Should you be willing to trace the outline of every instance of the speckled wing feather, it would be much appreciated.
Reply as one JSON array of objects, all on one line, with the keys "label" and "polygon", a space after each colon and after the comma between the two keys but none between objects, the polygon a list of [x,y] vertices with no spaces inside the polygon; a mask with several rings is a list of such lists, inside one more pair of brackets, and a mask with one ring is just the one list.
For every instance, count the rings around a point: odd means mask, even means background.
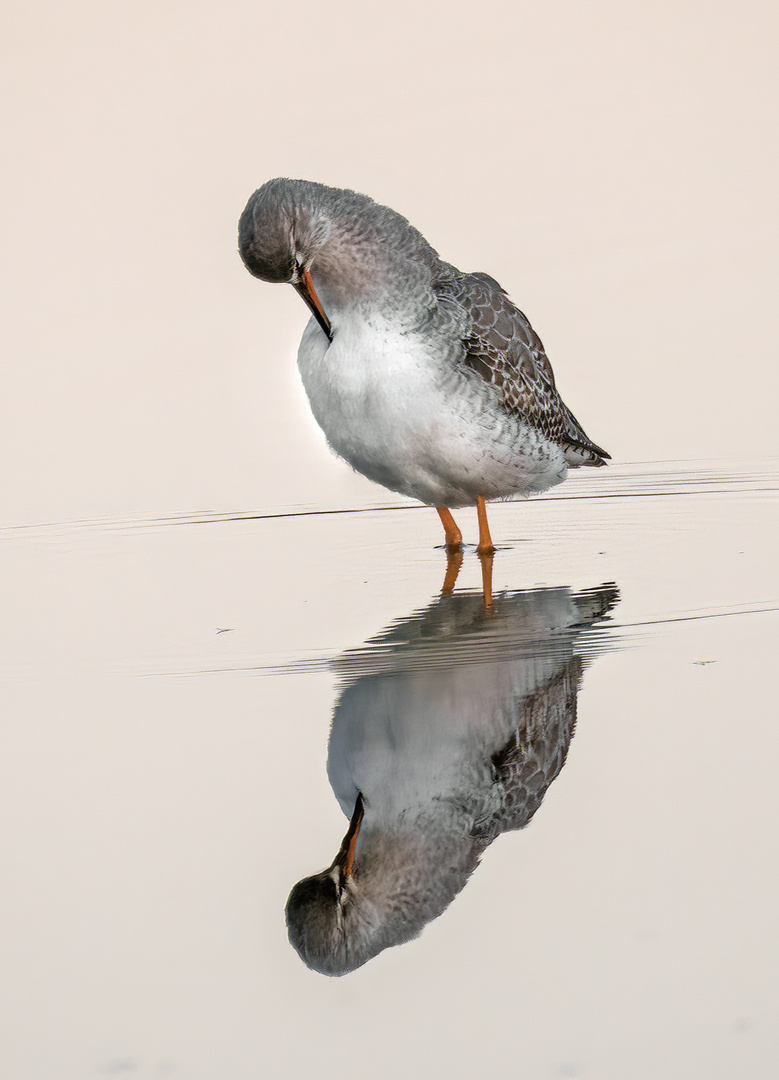
[{"label": "speckled wing feather", "polygon": [[[538,809],[549,787],[564,766],[576,723],[577,697],[585,662],[579,653],[572,653],[550,677],[533,692],[519,700],[514,727],[509,738],[491,757],[489,764],[492,784],[492,797],[484,802],[481,814],[477,815],[472,836],[482,850],[501,833],[524,828]],[[578,613],[578,628],[589,628],[606,616],[619,601],[619,589],[614,585],[605,584],[596,589],[581,591],[572,597]]]},{"label": "speckled wing feather", "polygon": [[465,351],[464,363],[485,380],[501,390],[506,408],[521,415],[528,424],[546,437],[564,447],[570,464],[604,465],[609,455],[590,440],[557,392],[553,372],[540,340],[525,316],[513,303],[495,280],[483,273],[465,274],[456,272],[441,282],[441,292],[456,302],[465,311],[468,328],[463,343]]},{"label": "speckled wing feather", "polygon": [[575,728],[578,690],[583,666],[580,658],[574,655],[560,671],[535,693],[523,699],[511,739],[491,759],[494,789],[498,796],[498,806],[487,819],[476,823],[473,836],[488,843],[504,832],[523,828],[528,824],[541,804],[548,788],[562,769]]}]

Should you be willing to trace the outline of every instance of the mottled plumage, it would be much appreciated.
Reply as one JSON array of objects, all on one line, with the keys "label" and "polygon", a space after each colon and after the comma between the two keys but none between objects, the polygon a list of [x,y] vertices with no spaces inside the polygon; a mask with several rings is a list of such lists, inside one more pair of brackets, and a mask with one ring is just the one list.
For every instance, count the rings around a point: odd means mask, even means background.
[{"label": "mottled plumage", "polygon": [[[332,976],[356,969],[384,949],[414,938],[448,906],[465,885],[488,845],[504,832],[523,828],[533,817],[565,761],[575,724],[577,695],[584,662],[583,647],[589,629],[617,603],[617,588],[608,584],[576,595],[563,588],[499,594],[489,615],[478,598],[467,595],[443,597],[414,618],[396,624],[368,648],[342,658],[335,667],[347,682],[335,706],[328,755],[328,776],[342,809],[349,818],[359,796],[365,807],[350,875],[337,872],[336,865],[295,885],[286,910],[290,940],[308,966]],[[596,652],[592,642],[584,655],[590,660]]]},{"label": "mottled plumage", "polygon": [[465,309],[469,319],[467,337],[462,341],[464,352],[463,363],[501,391],[504,407],[519,416],[538,432],[564,448],[567,463],[573,466],[581,464],[604,465],[609,455],[591,441],[557,392],[553,372],[540,340],[524,314],[513,304],[506,293],[494,279],[483,273],[465,274],[455,272],[450,279],[443,279],[438,289],[441,296],[450,296]]},{"label": "mottled plumage", "polygon": [[482,500],[542,491],[564,479],[569,466],[603,464],[608,454],[590,440],[560,397],[541,343],[528,321],[494,280],[485,274],[465,274],[441,260],[425,238],[400,215],[362,195],[309,182],[277,179],[267,183],[252,196],[240,220],[239,247],[248,270],[264,280],[292,282],[315,315],[304,334],[297,359],[313,412],[332,448],[358,471],[384,486],[438,507],[472,505]]}]

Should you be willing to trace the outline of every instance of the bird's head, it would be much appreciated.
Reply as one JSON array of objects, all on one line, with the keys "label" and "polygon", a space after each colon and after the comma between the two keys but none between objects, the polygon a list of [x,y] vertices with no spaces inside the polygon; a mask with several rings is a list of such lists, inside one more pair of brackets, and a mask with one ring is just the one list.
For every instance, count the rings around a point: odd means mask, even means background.
[{"label": "bird's head", "polygon": [[279,178],[267,182],[250,197],[239,221],[239,249],[242,260],[251,274],[265,281],[294,283],[305,270],[311,270],[317,255],[326,244],[330,233],[329,218],[319,209],[315,194],[321,185]]},{"label": "bird's head", "polygon": [[310,189],[321,187],[304,181],[277,179],[267,182],[252,195],[239,220],[239,252],[246,267],[252,275],[268,282],[292,284],[300,294],[327,336],[331,337],[330,324],[315,290],[311,275],[317,259],[327,244],[331,229],[329,218],[319,209]]},{"label": "bird's head", "polygon": [[298,882],[291,891],[285,910],[289,939],[305,964],[315,971],[332,976],[343,975],[362,966],[384,950],[416,938],[427,923],[441,914],[461,889],[478,861],[478,846],[459,820],[452,832],[448,827],[449,815],[444,813],[443,831],[440,811],[433,811],[433,821],[408,823],[402,828],[390,828],[376,819],[362,828],[362,796],[358,797],[353,818],[335,861],[327,870]]},{"label": "bird's head", "polygon": [[286,920],[290,942],[307,965],[323,974],[342,975],[360,966],[374,955],[375,950],[370,949],[372,904],[366,903],[353,873],[356,848],[364,812],[362,796],[358,795],[352,819],[335,861],[325,871],[301,880],[292,889],[286,907]]},{"label": "bird's head", "polygon": [[424,322],[436,301],[432,283],[441,266],[438,256],[421,234],[397,213],[354,191],[329,187],[314,182],[281,178],[268,181],[250,197],[239,223],[239,254],[251,274],[265,281],[290,283],[294,286],[331,342],[346,311],[366,304],[390,314],[395,327],[415,327]]}]

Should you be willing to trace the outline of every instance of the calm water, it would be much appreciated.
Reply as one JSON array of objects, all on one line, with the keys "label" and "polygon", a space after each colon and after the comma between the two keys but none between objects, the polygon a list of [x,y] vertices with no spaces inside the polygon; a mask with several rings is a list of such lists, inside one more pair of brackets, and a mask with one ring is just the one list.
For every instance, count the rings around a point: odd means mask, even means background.
[{"label": "calm water", "polygon": [[[480,566],[468,549],[454,595],[439,597],[445,564],[433,513],[409,504],[275,508],[233,515],[52,525],[3,531],[4,573],[0,939],[4,983],[0,1071],[5,1078],[336,1076],[395,1076],[412,1053],[422,1076],[474,1077],[489,1060],[510,1060],[512,1077],[773,1077],[777,1058],[777,722],[774,669],[779,617],[779,468],[766,461],[619,466],[571,482],[548,498],[493,508],[496,605],[486,614],[479,598]],[[369,903],[385,912],[377,956],[338,980],[309,970],[288,943],[284,911],[293,884],[331,865],[360,790],[367,806],[357,850]],[[334,966],[367,960],[351,945]],[[304,909],[302,938],[316,938]],[[476,526],[464,512],[464,533],[473,540]]]},{"label": "calm water", "polygon": [[[0,439],[0,1002],[0,1080],[381,1080],[505,1076],[522,1080],[774,1080],[779,1074],[776,647],[779,625],[779,464],[776,455],[777,156],[766,133],[777,131],[777,4],[446,4],[381,5],[224,3],[34,3],[7,4],[0,47],[12,113],[4,129]],[[307,311],[292,291],[253,280],[236,254],[236,221],[250,193],[271,176],[298,176],[364,192],[404,214],[452,264],[496,277],[543,338],[565,403],[620,464],[575,476],[544,498],[493,507],[495,609],[483,612],[479,559],[467,549],[454,595],[440,598],[446,565],[437,515],[374,488],[328,454],[294,366]],[[291,921],[310,961],[358,968],[336,979],[312,971],[289,944],[284,910],[295,884],[332,865],[361,792],[364,809],[354,868],[379,954],[321,944],[327,922],[293,901]],[[475,543],[475,513],[457,519]]]}]

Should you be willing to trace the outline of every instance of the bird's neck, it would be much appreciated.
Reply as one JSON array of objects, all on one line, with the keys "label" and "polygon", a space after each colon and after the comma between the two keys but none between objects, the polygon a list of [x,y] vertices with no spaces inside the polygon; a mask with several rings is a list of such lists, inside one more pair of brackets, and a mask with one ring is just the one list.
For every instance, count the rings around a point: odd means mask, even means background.
[{"label": "bird's neck", "polygon": [[400,321],[419,322],[420,314],[430,309],[436,302],[433,285],[439,261],[433,249],[414,231],[373,228],[358,231],[351,222],[333,221],[328,238],[311,265],[311,276],[325,312],[333,318],[360,310],[363,315],[370,309],[393,314],[393,323]]}]

